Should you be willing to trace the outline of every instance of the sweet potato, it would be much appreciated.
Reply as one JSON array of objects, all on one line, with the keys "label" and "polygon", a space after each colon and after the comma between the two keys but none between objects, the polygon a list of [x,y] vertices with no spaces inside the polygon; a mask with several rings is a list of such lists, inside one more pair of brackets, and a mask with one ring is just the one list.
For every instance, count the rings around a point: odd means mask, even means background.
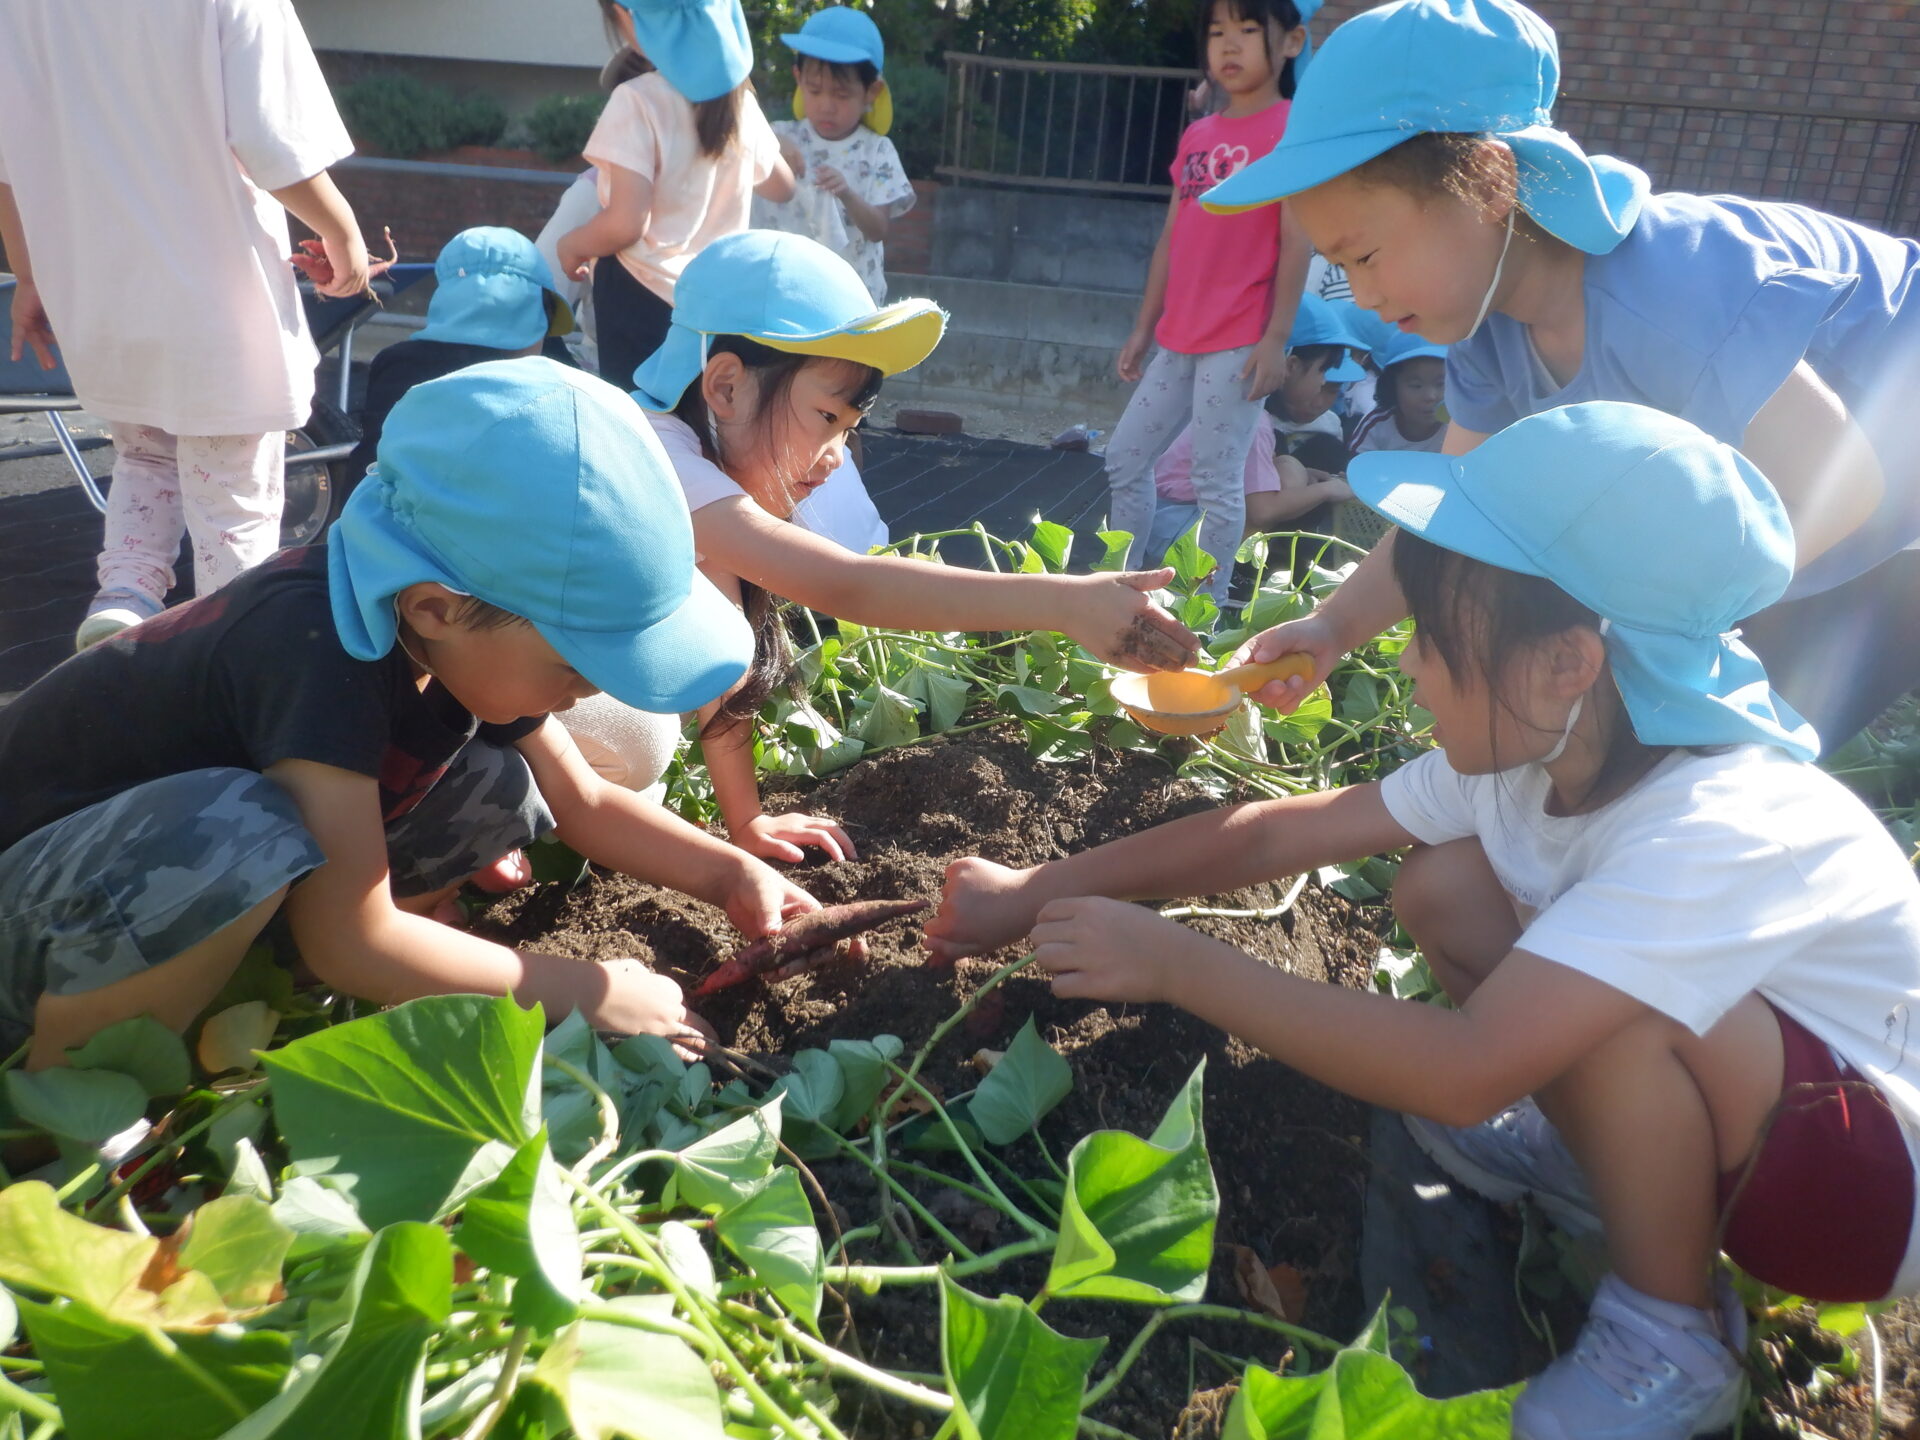
[{"label": "sweet potato", "polygon": [[[291,263],[317,286],[324,286],[332,282],[334,274],[332,265],[321,240],[309,238],[299,242],[296,253],[290,257]],[[385,258],[369,257],[368,279],[377,278],[398,262],[397,247],[389,227],[383,232],[389,253]]]},{"label": "sweet potato", "polygon": [[926,910],[931,902],[924,900],[872,900],[827,907],[798,917],[773,934],[750,942],[717,968],[695,991],[695,996],[705,996],[763,974],[795,975],[832,959],[842,943],[888,922]]}]

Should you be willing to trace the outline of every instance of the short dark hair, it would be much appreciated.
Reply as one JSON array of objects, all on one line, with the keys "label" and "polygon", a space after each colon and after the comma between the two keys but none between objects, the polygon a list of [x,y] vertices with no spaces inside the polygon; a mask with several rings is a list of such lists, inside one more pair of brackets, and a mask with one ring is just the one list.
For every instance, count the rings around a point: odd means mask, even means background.
[{"label": "short dark hair", "polygon": [[1347,347],[1334,343],[1311,343],[1291,347],[1288,353],[1310,368],[1317,365],[1323,368],[1333,368],[1347,355]]},{"label": "short dark hair", "polygon": [[865,92],[880,78],[880,71],[871,61],[837,62],[810,55],[798,55],[794,67],[804,76],[811,71],[824,71],[830,81],[850,80]]},{"label": "short dark hair", "polygon": [[451,622],[465,629],[476,631],[489,631],[507,628],[511,626],[532,624],[528,619],[471,595],[459,596],[461,602],[450,615]]},{"label": "short dark hair", "polygon": [[1482,210],[1496,203],[1514,203],[1514,175],[1496,159],[1493,147],[1486,143],[1497,136],[1467,132],[1422,132],[1355,167],[1349,174],[1360,183],[1406,191],[1421,199],[1449,196]]},{"label": "short dark hair", "polygon": [[[1224,0],[1233,19],[1260,21],[1267,32],[1268,62],[1272,63],[1271,31],[1274,26],[1284,33],[1299,27],[1304,22],[1293,0]],[[1206,72],[1206,43],[1214,6],[1222,0],[1197,0],[1196,33],[1201,71]],[[1296,79],[1294,57],[1287,57],[1282,65],[1278,77],[1280,95],[1290,100],[1295,92]]]}]

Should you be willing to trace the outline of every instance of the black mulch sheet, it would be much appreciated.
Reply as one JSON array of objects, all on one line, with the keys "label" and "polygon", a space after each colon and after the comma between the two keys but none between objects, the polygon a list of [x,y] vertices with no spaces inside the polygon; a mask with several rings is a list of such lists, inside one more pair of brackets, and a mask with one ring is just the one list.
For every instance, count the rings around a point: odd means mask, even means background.
[{"label": "black mulch sheet", "polygon": [[[1091,536],[1106,511],[1107,493],[1101,458],[1084,452],[1057,451],[1009,441],[961,436],[924,437],[873,431],[864,436],[864,476],[871,496],[895,537],[969,527],[977,520],[995,535],[1012,538],[1025,535],[1036,512],[1076,530],[1075,559],[1081,568],[1099,556],[1102,547]],[[74,485],[0,501],[0,694],[24,688],[71,652],[71,640],[93,592],[94,559],[100,542],[100,519]],[[953,563],[980,564],[980,546],[970,539],[943,544],[943,553]]]}]

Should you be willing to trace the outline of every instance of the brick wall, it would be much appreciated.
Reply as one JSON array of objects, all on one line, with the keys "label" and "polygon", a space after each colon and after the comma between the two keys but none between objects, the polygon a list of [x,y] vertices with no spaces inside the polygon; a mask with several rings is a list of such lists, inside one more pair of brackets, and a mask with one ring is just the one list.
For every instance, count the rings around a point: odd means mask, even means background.
[{"label": "brick wall", "polygon": [[[1796,199],[1905,234],[1920,229],[1920,185],[1904,181],[1920,117],[1920,6],[1874,0],[1695,0],[1689,4],[1602,3],[1598,0],[1529,0],[1560,36],[1563,91],[1557,117],[1589,150],[1611,152],[1646,168],[1660,187]],[[1317,38],[1368,4],[1329,0],[1314,25]]]}]

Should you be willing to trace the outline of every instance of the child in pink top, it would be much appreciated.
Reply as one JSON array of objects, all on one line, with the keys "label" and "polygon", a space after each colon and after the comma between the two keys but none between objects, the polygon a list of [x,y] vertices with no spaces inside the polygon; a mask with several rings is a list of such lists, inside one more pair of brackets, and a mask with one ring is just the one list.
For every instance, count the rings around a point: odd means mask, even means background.
[{"label": "child in pink top", "polygon": [[753,56],[739,0],[599,0],[609,31],[657,68],[616,87],[583,152],[597,170],[600,213],[556,242],[564,276],[585,280],[591,264],[600,374],[622,389],[632,389],[635,369],[666,339],[678,274],[711,241],[746,229],[752,194],[783,202],[794,194],[794,177],[747,81]]},{"label": "child in pink top", "polygon": [[[1262,399],[1278,385],[1311,250],[1294,232],[1287,207],[1224,216],[1203,211],[1198,196],[1275,147],[1285,127],[1295,65],[1306,41],[1305,21],[1319,6],[1309,0],[1202,0],[1200,19],[1204,68],[1227,102],[1223,112],[1197,120],[1182,136],[1172,171],[1175,189],[1150,268],[1137,323],[1117,362],[1121,379],[1140,382],[1106,452],[1112,526],[1136,536],[1134,560],[1142,560],[1155,506],[1154,461],[1190,419],[1193,427],[1192,483],[1206,516],[1199,542],[1217,562],[1213,583],[1216,600],[1223,600],[1244,522],[1243,468]],[[1142,370],[1152,342],[1160,348]]]}]

